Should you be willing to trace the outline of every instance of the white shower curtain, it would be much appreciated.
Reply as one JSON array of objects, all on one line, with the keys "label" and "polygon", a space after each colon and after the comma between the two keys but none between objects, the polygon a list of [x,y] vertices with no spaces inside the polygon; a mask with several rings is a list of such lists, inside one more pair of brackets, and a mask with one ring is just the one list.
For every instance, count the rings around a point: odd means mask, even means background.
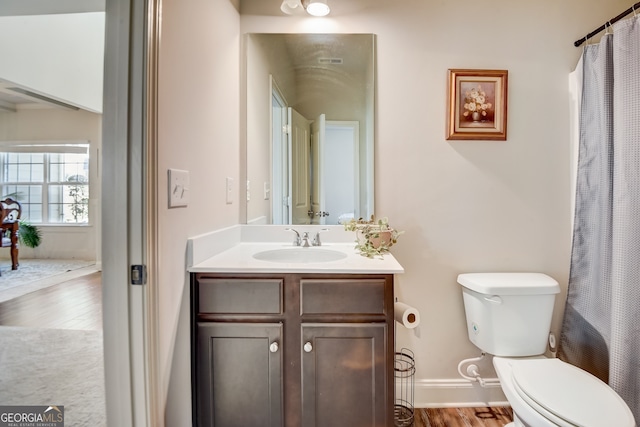
[{"label": "white shower curtain", "polygon": [[567,300],[560,343],[561,358],[590,372],[607,382],[622,396],[633,412],[636,420],[640,420],[640,16],[614,23],[612,34],[604,35],[599,44],[586,46],[582,59],[582,85],[580,105],[579,144],[572,257]]}]

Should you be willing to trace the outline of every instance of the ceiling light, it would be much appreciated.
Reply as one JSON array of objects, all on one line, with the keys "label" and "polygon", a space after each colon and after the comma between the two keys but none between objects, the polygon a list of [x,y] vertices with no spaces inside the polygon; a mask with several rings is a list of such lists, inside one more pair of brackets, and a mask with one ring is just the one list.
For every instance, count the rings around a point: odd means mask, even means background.
[{"label": "ceiling light", "polygon": [[295,14],[301,11],[302,11],[303,7],[302,8],[301,0],[283,0],[281,7],[281,11],[289,15]]},{"label": "ceiling light", "polygon": [[325,0],[310,0],[306,5],[306,10],[310,15],[320,17],[328,15],[330,11],[330,9]]}]

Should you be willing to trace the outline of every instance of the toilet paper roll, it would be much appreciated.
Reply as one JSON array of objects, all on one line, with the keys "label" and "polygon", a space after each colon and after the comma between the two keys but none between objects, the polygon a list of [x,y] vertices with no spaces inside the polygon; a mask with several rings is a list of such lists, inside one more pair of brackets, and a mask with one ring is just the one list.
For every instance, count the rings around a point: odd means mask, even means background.
[{"label": "toilet paper roll", "polygon": [[420,323],[420,317],[419,313],[417,309],[406,304],[397,301],[394,305],[394,317],[397,322],[401,324],[408,329],[412,329],[417,327]]}]

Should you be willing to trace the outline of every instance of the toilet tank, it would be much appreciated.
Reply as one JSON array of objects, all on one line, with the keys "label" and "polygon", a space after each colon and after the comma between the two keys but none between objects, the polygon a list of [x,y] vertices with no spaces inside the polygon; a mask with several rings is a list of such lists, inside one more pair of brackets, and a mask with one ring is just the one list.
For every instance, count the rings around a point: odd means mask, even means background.
[{"label": "toilet tank", "polygon": [[457,281],[462,286],[469,340],[484,352],[497,356],[512,357],[541,355],[545,352],[552,318],[555,296],[560,290],[558,282],[545,274],[537,273],[469,273],[459,275]]}]

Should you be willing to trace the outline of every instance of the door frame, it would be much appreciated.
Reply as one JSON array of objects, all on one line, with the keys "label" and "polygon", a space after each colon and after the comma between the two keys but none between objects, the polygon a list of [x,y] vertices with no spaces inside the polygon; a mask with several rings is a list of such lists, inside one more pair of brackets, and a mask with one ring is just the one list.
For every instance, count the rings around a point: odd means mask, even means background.
[{"label": "door frame", "polygon": [[310,152],[311,174],[310,178],[311,182],[310,223],[318,225],[325,225],[326,219],[323,215],[326,210],[325,188],[324,177],[325,169],[328,169],[328,162],[325,161],[326,127],[327,120],[325,114],[319,114],[311,124],[311,147]]},{"label": "door frame", "polygon": [[[271,160],[271,224],[285,224],[290,222],[291,201],[290,180],[288,179],[290,172],[290,148],[288,138],[287,103],[285,98],[272,75],[270,75],[270,89],[272,106],[270,110],[271,116]],[[276,114],[276,109],[281,110]],[[273,104],[276,103],[277,107]]]},{"label": "door frame", "polygon": [[[106,411],[108,424],[122,426],[164,426],[164,418],[160,412],[157,367],[157,311],[156,270],[157,210],[156,191],[157,184],[156,127],[157,90],[156,86],[161,0],[108,0],[106,4],[102,172],[103,187],[102,220],[102,257],[103,326]],[[130,267],[135,264],[147,265],[147,285],[130,285]]]}]

